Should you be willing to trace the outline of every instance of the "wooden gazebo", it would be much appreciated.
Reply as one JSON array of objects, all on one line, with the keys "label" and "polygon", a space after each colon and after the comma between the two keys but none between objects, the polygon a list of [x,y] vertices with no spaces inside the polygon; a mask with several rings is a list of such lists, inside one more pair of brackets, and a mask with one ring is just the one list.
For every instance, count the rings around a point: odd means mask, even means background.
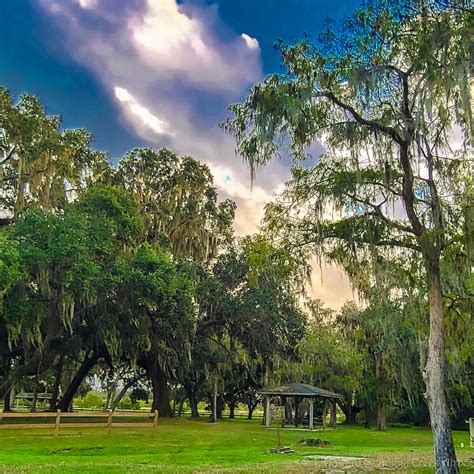
[{"label": "wooden gazebo", "polygon": [[270,427],[270,407],[271,399],[279,396],[282,400],[289,396],[295,400],[295,413],[296,427],[298,422],[298,405],[303,399],[307,399],[309,403],[309,429],[314,429],[314,401],[318,398],[324,398],[331,401],[331,420],[333,425],[335,425],[336,409],[336,400],[343,397],[336,393],[317,387],[308,384],[298,383],[291,383],[293,384],[284,385],[273,388],[260,391],[260,394],[264,396],[265,418],[265,426]]}]

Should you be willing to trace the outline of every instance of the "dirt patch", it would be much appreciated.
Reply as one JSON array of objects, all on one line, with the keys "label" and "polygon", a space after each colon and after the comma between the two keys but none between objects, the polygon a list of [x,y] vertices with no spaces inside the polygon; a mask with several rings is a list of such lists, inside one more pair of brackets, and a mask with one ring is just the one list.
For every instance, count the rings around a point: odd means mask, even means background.
[{"label": "dirt patch", "polygon": [[269,453],[274,454],[289,454],[294,453],[294,450],[289,447],[279,447],[275,448],[269,449]]},{"label": "dirt patch", "polygon": [[100,446],[80,448],[76,447],[67,447],[55,449],[47,450],[44,451],[44,454],[53,455],[51,454],[81,455],[91,455],[100,454],[104,448],[103,446],[99,445]]},{"label": "dirt patch", "polygon": [[330,447],[331,445],[330,441],[316,438],[306,438],[299,441],[298,444],[303,445],[309,446],[324,447]]},{"label": "dirt patch", "polygon": [[[367,473],[382,472],[386,474],[412,474],[419,471],[426,472],[427,468],[434,472],[433,458],[431,452],[384,452],[369,457],[314,455],[320,459],[308,459],[304,456],[297,458],[295,454],[292,455],[292,461],[263,463],[244,466],[234,466],[230,468],[222,468],[194,470],[194,474],[208,472],[218,473],[261,474],[287,473],[294,474],[301,474],[360,473]],[[461,472],[474,472],[474,456],[466,451],[457,453]]]}]

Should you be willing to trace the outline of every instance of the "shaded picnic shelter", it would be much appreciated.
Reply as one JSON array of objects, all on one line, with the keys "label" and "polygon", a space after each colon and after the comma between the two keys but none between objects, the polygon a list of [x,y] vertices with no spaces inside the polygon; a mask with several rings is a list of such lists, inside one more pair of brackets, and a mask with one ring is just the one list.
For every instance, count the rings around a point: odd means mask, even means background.
[{"label": "shaded picnic shelter", "polygon": [[329,400],[331,404],[331,424],[335,427],[336,417],[336,400],[343,398],[340,394],[307,384],[301,383],[292,383],[272,388],[266,388],[259,392],[264,398],[265,420],[265,426],[270,427],[271,413],[270,406],[271,400],[277,397],[285,404],[286,398],[290,397],[294,399],[295,403],[295,426],[298,426],[298,407],[301,401],[305,399],[309,401],[309,429],[314,429],[314,403],[316,399],[321,398]]}]

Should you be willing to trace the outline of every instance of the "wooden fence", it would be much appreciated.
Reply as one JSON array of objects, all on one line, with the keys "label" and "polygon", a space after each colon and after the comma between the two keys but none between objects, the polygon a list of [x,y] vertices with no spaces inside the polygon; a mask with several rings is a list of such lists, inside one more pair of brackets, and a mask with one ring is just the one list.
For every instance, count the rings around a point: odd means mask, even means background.
[{"label": "wooden fence", "polygon": [[158,416],[158,410],[153,413],[128,412],[115,412],[110,410],[107,412],[76,412],[72,413],[59,411],[55,412],[44,412],[30,413],[8,412],[0,411],[0,429],[16,429],[54,428],[54,435],[58,436],[61,427],[66,428],[106,428],[109,436],[113,428],[135,428],[152,427],[153,435],[157,432]]}]

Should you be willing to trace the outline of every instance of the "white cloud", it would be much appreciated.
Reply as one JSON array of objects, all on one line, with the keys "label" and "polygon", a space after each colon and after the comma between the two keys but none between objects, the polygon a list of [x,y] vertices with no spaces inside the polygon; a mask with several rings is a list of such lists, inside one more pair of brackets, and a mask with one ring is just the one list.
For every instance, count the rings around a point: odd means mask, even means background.
[{"label": "white cloud", "polygon": [[259,43],[257,39],[251,37],[245,33],[242,33],[241,36],[244,40],[249,48],[250,49],[259,49]]},{"label": "white cloud", "polygon": [[81,8],[86,9],[91,9],[97,7],[98,3],[98,0],[78,0],[78,2]]},{"label": "white cloud", "polygon": [[160,119],[137,101],[128,91],[129,90],[116,86],[114,90],[116,98],[125,106],[125,113],[130,116],[133,122],[137,118],[140,124],[150,129],[158,135],[167,134],[173,134],[167,131],[169,128],[168,124],[164,121]]},{"label": "white cloud", "polygon": [[189,15],[185,14],[183,5],[178,5],[176,0],[145,0],[145,13],[133,16],[128,20],[129,39],[140,59],[149,67],[161,75],[166,72],[171,74],[180,73],[186,76],[190,82],[203,83],[210,87],[228,90],[240,89],[243,83],[255,80],[260,68],[258,51],[251,51],[256,48],[242,48],[238,39],[222,43],[214,35],[212,30],[205,22],[206,13]]},{"label": "white cloud", "polygon": [[141,46],[148,50],[161,54],[169,54],[185,46],[191,46],[193,54],[206,57],[209,51],[203,40],[199,22],[190,18],[179,11],[179,7],[174,0],[164,0],[156,1],[148,0],[148,14],[142,19],[136,19],[129,23],[133,39]]}]

